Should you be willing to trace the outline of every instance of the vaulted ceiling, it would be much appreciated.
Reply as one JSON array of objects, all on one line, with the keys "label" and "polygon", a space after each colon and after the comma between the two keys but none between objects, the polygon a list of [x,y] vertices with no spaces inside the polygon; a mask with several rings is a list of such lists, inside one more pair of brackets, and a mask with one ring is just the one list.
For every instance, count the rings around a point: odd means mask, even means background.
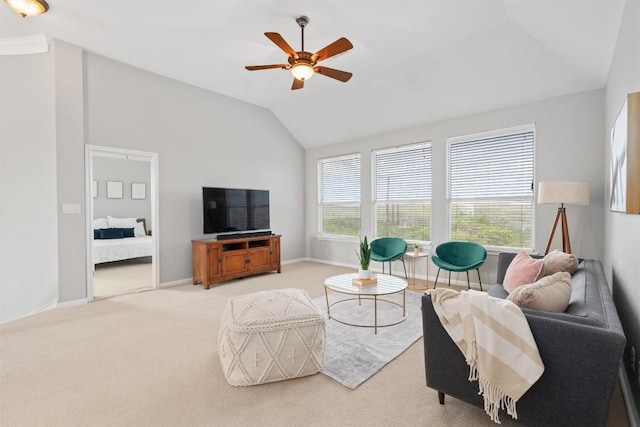
[{"label": "vaulted ceiling", "polygon": [[[251,0],[131,1],[48,0],[51,9],[44,16],[22,19],[0,2],[0,39],[43,33],[92,52],[145,70],[270,109],[304,147],[315,147],[449,118],[516,105],[605,86],[625,0],[363,0]],[[292,75],[284,70],[246,71],[244,65],[284,63],[287,55],[262,34],[266,32],[279,32],[295,50],[300,50],[300,30],[294,18],[306,14],[311,20],[305,31],[305,50],[314,52],[343,36],[352,41],[354,48],[321,64],[354,73],[347,84],[317,74],[307,81],[303,90],[291,91]]]}]

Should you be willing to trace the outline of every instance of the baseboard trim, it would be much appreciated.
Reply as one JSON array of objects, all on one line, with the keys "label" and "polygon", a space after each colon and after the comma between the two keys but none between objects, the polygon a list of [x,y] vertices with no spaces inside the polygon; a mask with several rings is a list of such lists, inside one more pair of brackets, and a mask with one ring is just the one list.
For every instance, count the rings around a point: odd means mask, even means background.
[{"label": "baseboard trim", "polygon": [[299,259],[295,259],[281,262],[281,265],[287,265],[294,264],[306,261],[308,261],[308,259],[306,258],[297,258]]},{"label": "baseboard trim", "polygon": [[75,300],[64,302],[58,302],[57,304],[57,308],[66,308],[78,306],[87,304],[88,302],[87,298],[82,298],[84,299]]},{"label": "baseboard trim", "polygon": [[0,321],[0,324],[3,324],[26,318],[39,313],[53,309],[57,308],[57,301],[52,301],[48,303],[47,303],[36,309],[26,314],[16,318],[13,318]]},{"label": "baseboard trim", "polygon": [[619,378],[621,386],[623,396],[627,410],[628,418],[630,427],[640,427],[640,416],[636,403],[633,398],[628,378],[622,366],[621,366],[619,370]]},{"label": "baseboard trim", "polygon": [[[313,262],[330,265],[343,267],[352,268],[356,270],[358,269],[358,265],[339,262],[330,261],[321,259],[309,258],[305,258],[304,260],[306,261]],[[374,270],[376,269],[371,269],[372,271],[377,272],[381,272],[381,270],[379,271]]]},{"label": "baseboard trim", "polygon": [[160,283],[158,287],[162,289],[187,284],[193,284],[193,278],[188,278],[186,279],[182,279],[174,281]]}]

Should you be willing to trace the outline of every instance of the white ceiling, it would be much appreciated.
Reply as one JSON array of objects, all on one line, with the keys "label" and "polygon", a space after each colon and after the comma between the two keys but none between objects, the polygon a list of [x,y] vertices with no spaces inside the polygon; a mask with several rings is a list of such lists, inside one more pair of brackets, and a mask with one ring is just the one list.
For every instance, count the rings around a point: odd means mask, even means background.
[{"label": "white ceiling", "polygon": [[[315,147],[434,121],[530,102],[605,86],[625,0],[319,0],[199,0],[183,1],[153,0],[48,0],[51,9],[44,15],[23,20],[0,1],[0,39],[41,33],[77,45],[88,51],[171,78],[270,109],[304,147]],[[319,75],[307,81],[303,90],[291,91],[292,77],[288,71],[278,69],[249,72],[243,66],[286,62],[286,54],[264,36],[264,32],[279,32],[295,50],[300,50],[300,31],[294,17],[305,14],[311,19],[305,30],[305,50],[314,52],[344,35],[355,48],[320,64],[354,73],[347,84]]]}]

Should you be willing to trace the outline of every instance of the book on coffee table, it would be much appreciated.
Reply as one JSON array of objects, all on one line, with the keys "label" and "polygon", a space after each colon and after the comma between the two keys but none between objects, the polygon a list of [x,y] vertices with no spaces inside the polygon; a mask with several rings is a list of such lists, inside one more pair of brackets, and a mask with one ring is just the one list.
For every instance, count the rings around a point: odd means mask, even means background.
[{"label": "book on coffee table", "polygon": [[375,286],[377,283],[377,278],[373,277],[369,279],[357,278],[356,278],[352,280],[352,284],[355,286],[363,288],[364,287]]}]

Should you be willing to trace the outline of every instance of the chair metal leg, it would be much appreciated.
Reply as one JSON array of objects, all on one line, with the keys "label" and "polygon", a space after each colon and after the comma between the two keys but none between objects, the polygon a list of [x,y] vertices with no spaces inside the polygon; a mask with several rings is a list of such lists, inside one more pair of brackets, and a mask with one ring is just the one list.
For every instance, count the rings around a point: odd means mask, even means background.
[{"label": "chair metal leg", "polygon": [[401,258],[402,264],[403,264],[403,268],[405,273],[405,279],[408,280],[408,277],[406,267],[404,260],[404,258]]},{"label": "chair metal leg", "polygon": [[440,268],[439,266],[437,273],[434,284],[434,289],[436,288],[439,274],[440,270]]},{"label": "chair metal leg", "polygon": [[448,274],[448,285],[450,288],[451,281],[450,283],[451,276],[451,272],[449,269]]},{"label": "chair metal leg", "polygon": [[392,275],[392,264],[390,260],[389,263],[389,275]]},{"label": "chair metal leg", "polygon": [[470,290],[470,284],[469,275],[469,271],[467,270],[466,272],[468,285],[468,289]]},{"label": "chair metal leg", "polygon": [[482,291],[483,290],[482,287],[481,279],[480,275],[479,268],[475,269],[477,270],[479,279],[480,290]]}]

